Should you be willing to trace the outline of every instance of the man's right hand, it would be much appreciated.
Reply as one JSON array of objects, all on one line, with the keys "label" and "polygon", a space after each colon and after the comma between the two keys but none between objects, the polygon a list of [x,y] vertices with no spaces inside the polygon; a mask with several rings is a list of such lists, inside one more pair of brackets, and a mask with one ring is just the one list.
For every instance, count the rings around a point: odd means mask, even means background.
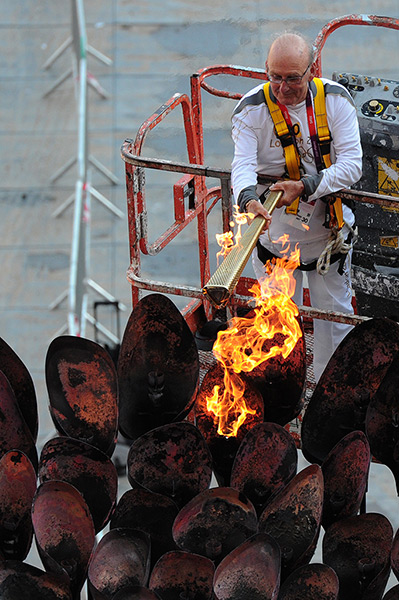
[{"label": "man's right hand", "polygon": [[247,214],[250,221],[258,215],[264,217],[265,221],[265,225],[262,231],[266,231],[269,227],[271,223],[272,217],[259,201],[253,199],[247,202],[245,209],[246,214]]}]

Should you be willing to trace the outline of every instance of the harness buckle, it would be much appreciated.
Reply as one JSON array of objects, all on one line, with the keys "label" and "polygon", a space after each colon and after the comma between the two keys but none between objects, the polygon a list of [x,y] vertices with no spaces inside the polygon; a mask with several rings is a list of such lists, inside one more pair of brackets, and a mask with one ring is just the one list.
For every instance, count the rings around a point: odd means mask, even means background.
[{"label": "harness buckle", "polygon": [[280,141],[283,148],[285,148],[293,144],[293,142],[291,134],[288,132],[289,133],[281,134],[277,136]]},{"label": "harness buckle", "polygon": [[321,153],[324,156],[330,154],[330,149],[331,137],[328,137],[323,140],[319,140],[319,145]]}]

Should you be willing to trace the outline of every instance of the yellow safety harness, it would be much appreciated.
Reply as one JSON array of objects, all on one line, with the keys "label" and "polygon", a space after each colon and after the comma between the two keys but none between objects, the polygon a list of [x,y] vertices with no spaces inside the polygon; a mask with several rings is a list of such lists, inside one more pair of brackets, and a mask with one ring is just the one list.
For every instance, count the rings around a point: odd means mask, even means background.
[{"label": "yellow safety harness", "polygon": [[[271,98],[270,87],[270,82],[267,82],[263,88],[265,99],[274,124],[276,134],[282,145],[284,152],[286,166],[289,178],[293,180],[299,180],[301,177],[300,169],[301,165],[299,154],[291,132],[284,116],[278,104]],[[314,78],[313,81],[316,86],[316,94],[314,97],[314,110],[317,134],[317,138],[324,168],[328,168],[332,164],[330,154],[331,137],[328,125],[325,100],[325,94],[323,82],[318,78]],[[329,213],[328,223],[331,228],[341,229],[344,223],[341,199],[332,197],[328,202]],[[297,214],[299,202],[298,197],[290,206],[286,207],[286,212],[293,214]]]}]

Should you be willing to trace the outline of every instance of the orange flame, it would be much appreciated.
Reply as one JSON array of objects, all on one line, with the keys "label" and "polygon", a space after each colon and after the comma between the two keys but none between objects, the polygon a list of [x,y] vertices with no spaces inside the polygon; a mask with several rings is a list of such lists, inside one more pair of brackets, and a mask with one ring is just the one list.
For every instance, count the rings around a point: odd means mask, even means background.
[{"label": "orange flame", "polygon": [[[238,246],[240,242],[242,235],[241,230],[243,225],[247,223],[247,215],[239,212],[239,205],[233,205],[233,215],[234,221],[230,222],[231,231],[221,234],[216,234],[217,243],[221,246],[221,250],[216,254],[217,258],[217,265],[219,266],[220,258],[224,257],[230,252],[232,248]],[[234,234],[233,229],[237,223],[237,231],[235,235]]]},{"label": "orange flame", "polygon": [[[250,372],[256,367],[279,353],[285,358],[291,353],[302,333],[297,317],[299,313],[297,306],[291,299],[295,290],[295,281],[292,273],[299,263],[299,250],[297,249],[288,256],[289,249],[288,235],[280,240],[284,245],[284,258],[277,258],[274,264],[268,263],[267,275],[261,282],[254,285],[250,290],[256,300],[253,316],[243,318],[235,317],[231,320],[228,329],[219,332],[212,351],[224,369],[224,391],[220,393],[219,386],[215,386],[212,396],[206,398],[208,411],[213,413],[218,419],[218,434],[225,436],[236,436],[239,428],[245,420],[247,414],[255,414],[247,406],[244,398],[245,384],[237,375],[243,372]],[[285,337],[281,346],[272,342],[278,333]],[[269,342],[267,351],[263,350],[266,342]]]}]

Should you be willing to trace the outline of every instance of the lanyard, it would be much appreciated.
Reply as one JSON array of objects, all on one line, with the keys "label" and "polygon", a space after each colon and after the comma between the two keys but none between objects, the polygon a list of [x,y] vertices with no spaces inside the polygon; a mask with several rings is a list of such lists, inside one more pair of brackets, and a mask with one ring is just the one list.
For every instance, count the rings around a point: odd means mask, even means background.
[{"label": "lanyard", "polygon": [[[293,142],[298,152],[296,137],[296,136],[299,132],[299,128],[298,124],[292,125],[292,123],[288,110],[286,106],[282,104],[276,99],[276,102],[283,116],[286,123]],[[299,156],[299,151],[298,154]]]},{"label": "lanyard", "polygon": [[[309,88],[306,97],[306,109],[310,138],[314,155],[317,171],[320,172],[324,167],[319,145],[318,140],[314,113],[310,89]],[[299,132],[295,130],[295,126],[293,126],[287,107],[280,103],[276,98],[276,102],[280,109],[286,122],[296,148],[298,151],[295,134]]]},{"label": "lanyard", "polygon": [[314,155],[317,171],[320,172],[324,167],[319,144],[318,139],[315,120],[315,116],[312,103],[310,89],[308,91],[306,98],[306,107],[308,123],[310,138]]}]

